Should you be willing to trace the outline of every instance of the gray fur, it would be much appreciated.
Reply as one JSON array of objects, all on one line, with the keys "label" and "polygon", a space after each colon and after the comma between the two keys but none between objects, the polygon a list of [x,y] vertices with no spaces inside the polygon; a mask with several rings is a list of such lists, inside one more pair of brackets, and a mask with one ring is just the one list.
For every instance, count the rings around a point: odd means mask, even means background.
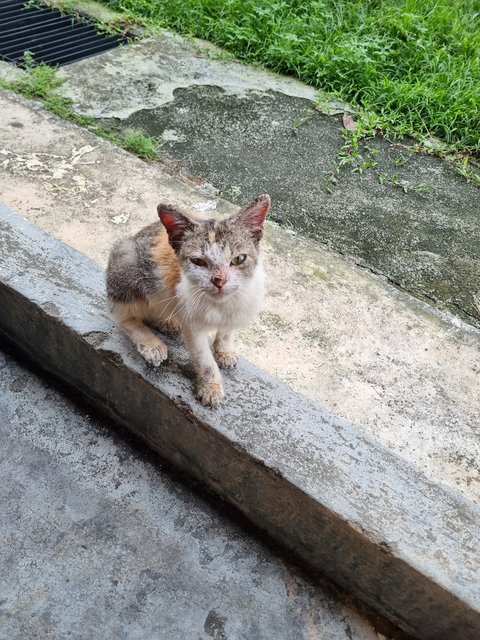
[{"label": "gray fur", "polygon": [[110,301],[115,302],[127,303],[146,298],[157,290],[160,284],[156,265],[151,256],[151,251],[154,240],[162,230],[161,222],[156,222],[140,230],[134,237],[120,240],[112,248],[107,268],[107,294]]}]

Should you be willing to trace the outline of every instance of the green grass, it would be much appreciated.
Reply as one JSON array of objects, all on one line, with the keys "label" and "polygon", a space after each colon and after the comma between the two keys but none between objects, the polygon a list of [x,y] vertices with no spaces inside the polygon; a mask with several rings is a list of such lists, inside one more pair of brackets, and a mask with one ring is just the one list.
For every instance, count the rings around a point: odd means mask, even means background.
[{"label": "green grass", "polygon": [[440,137],[454,150],[480,157],[480,0],[125,0],[101,0],[104,4],[152,24],[209,40],[225,48],[243,60],[261,64],[277,71],[294,75],[306,82],[346,100],[366,114],[371,125],[397,136],[409,134],[419,140],[431,136]]},{"label": "green grass", "polygon": [[159,146],[159,142],[158,140],[147,135],[138,130],[129,130],[124,134],[122,146],[127,150],[132,152],[141,157],[147,159],[152,160],[156,158]]},{"label": "green grass", "polygon": [[132,129],[122,134],[114,129],[97,124],[93,118],[75,113],[70,99],[62,95],[61,86],[65,81],[57,76],[56,69],[44,63],[35,64],[31,52],[25,52],[24,61],[25,75],[15,80],[10,81],[0,80],[0,86],[21,94],[30,99],[41,99],[45,107],[57,116],[88,128],[94,133],[146,160],[155,160],[158,156],[161,141],[138,130]]}]

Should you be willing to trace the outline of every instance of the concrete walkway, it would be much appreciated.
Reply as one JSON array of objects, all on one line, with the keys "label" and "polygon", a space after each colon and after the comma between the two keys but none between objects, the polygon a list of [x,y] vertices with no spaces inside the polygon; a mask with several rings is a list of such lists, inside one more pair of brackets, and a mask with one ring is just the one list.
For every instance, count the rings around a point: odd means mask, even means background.
[{"label": "concrete walkway", "polygon": [[385,637],[377,633],[353,609],[341,603],[336,596],[306,578],[298,568],[269,551],[238,524],[219,514],[210,504],[166,472],[151,452],[105,425],[63,395],[61,391],[0,351],[0,494],[1,516],[0,582],[0,639],[5,640],[49,639],[104,640],[292,640],[379,640]]},{"label": "concrete walkway", "polygon": [[[479,444],[477,430],[480,422],[478,330],[389,285],[384,278],[378,277],[328,252],[312,242],[289,234],[274,224],[269,226],[267,240],[268,295],[265,310],[254,326],[242,335],[242,351],[245,357],[358,427],[423,470],[432,481],[449,485],[471,499],[480,501]],[[202,184],[194,186],[166,173],[159,164],[148,164],[81,129],[46,113],[40,105],[3,91],[0,95],[0,200],[54,236],[78,248],[104,266],[112,242],[154,220],[156,204],[164,199],[198,212],[211,206],[222,215],[234,209],[226,201],[205,193]]]},{"label": "concrete walkway", "polygon": [[[60,73],[67,81],[66,89],[79,112],[107,120],[122,129],[139,128],[162,139],[164,162],[192,180],[209,182],[226,198],[239,205],[253,193],[268,192],[273,196],[272,218],[381,274],[400,287],[480,327],[480,311],[475,300],[480,296],[480,189],[462,178],[440,159],[411,153],[410,143],[390,144],[379,136],[361,144],[359,161],[336,168],[349,157],[342,157],[343,133],[340,115],[330,117],[315,110],[313,89],[294,80],[225,60],[214,47],[197,42],[191,43],[167,33],[66,67]],[[335,113],[342,112],[337,103],[328,107]]]}]

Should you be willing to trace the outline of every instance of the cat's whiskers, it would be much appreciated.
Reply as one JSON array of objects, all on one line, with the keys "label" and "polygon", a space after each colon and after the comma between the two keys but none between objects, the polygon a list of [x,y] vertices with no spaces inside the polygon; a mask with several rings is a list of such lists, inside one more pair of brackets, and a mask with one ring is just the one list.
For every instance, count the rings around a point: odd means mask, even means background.
[{"label": "cat's whiskers", "polygon": [[187,310],[189,305],[191,304],[199,298],[202,292],[201,290],[197,291],[194,291],[192,295],[192,299],[187,298],[185,299],[179,298],[177,303],[174,308],[165,322],[167,323],[171,320],[174,315],[179,315],[183,313],[183,311]]},{"label": "cat's whiskers", "polygon": [[202,287],[198,287],[193,293],[190,308],[186,309],[185,319],[189,320],[193,320],[197,313],[201,307],[205,302],[205,291]]},{"label": "cat's whiskers", "polygon": [[198,290],[198,294],[194,297],[192,306],[191,307],[186,317],[189,318],[193,319],[201,305],[203,301],[204,296],[204,292],[200,287]]}]

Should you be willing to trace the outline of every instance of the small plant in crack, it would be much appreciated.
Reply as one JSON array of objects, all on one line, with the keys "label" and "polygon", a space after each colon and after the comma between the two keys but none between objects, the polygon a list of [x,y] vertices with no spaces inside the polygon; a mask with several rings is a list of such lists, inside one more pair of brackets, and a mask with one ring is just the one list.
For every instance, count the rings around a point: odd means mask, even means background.
[{"label": "small plant in crack", "polygon": [[45,98],[50,95],[63,84],[64,80],[60,78],[56,75],[57,69],[42,62],[37,64],[34,59],[34,54],[30,51],[26,51],[23,57],[23,61],[21,65],[24,69],[26,73],[20,78],[12,81],[9,88],[21,93],[28,98]]},{"label": "small plant in crack", "polygon": [[121,146],[127,150],[145,159],[152,160],[158,156],[158,150],[161,144],[159,139],[145,134],[139,130],[131,129],[124,134]]},{"label": "small plant in crack", "polygon": [[300,127],[308,122],[315,116],[316,110],[314,109],[310,109],[302,116],[296,118],[292,121],[291,128],[294,135],[298,135]]},{"label": "small plant in crack", "polygon": [[323,189],[326,193],[331,194],[333,193],[333,187],[338,183],[338,179],[335,174],[334,171],[324,178],[323,183]]},{"label": "small plant in crack", "polygon": [[352,172],[357,172],[361,174],[365,172],[368,169],[375,167],[378,163],[375,161],[370,161],[364,160],[366,161],[360,161],[352,168]]},{"label": "small plant in crack", "polygon": [[394,158],[394,162],[397,166],[401,166],[405,165],[408,161],[408,158],[400,154],[400,155]]},{"label": "small plant in crack", "polygon": [[403,192],[406,193],[412,192],[419,193],[426,191],[430,188],[427,184],[423,183],[417,184],[413,184],[401,179],[395,174],[391,176],[384,172],[376,171],[380,185],[386,184],[402,189]]}]

